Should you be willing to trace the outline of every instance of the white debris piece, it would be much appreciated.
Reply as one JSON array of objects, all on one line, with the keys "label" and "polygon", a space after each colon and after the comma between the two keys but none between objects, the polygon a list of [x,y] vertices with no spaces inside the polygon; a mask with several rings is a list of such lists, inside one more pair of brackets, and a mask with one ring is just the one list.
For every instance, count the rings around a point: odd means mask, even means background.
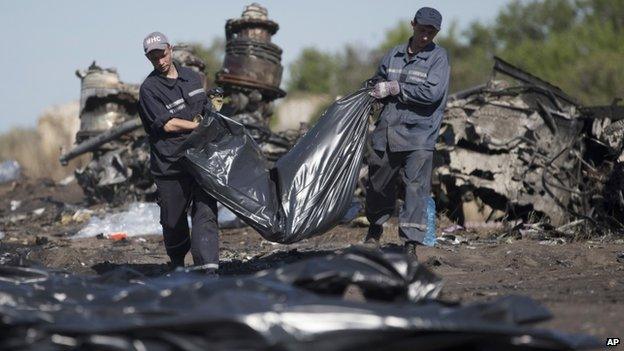
[{"label": "white debris piece", "polygon": [[0,162],[0,183],[10,182],[20,177],[21,171],[21,167],[19,163],[15,160],[9,160]]},{"label": "white debris piece", "polygon": [[[130,204],[127,211],[107,214],[102,218],[94,216],[92,211],[86,210],[81,213],[91,215],[90,219],[86,226],[77,233],[73,238],[78,238],[93,237],[102,234],[106,235],[112,233],[126,233],[128,237],[144,235],[162,235],[162,228],[160,224],[160,209],[157,203],[147,202],[135,202]],[[234,213],[219,204],[218,209],[218,220],[220,228],[237,228],[245,225]],[[190,218],[187,218],[190,228],[192,224]]]},{"label": "white debris piece", "polygon": [[11,200],[10,205],[10,210],[13,211],[17,210],[21,205],[22,203],[22,201],[16,200]]},{"label": "white debris piece", "polygon": [[92,216],[86,226],[77,233],[73,238],[78,238],[93,237],[99,234],[106,234],[120,232],[126,233],[129,236],[133,236],[162,234],[162,228],[159,222],[160,212],[159,206],[155,203],[139,202],[135,202],[130,204],[127,211],[107,214],[102,218]]},{"label": "white debris piece", "polygon": [[58,184],[62,186],[66,186],[70,184],[76,180],[75,175],[72,174],[72,175],[66,177],[60,181],[59,182]]}]

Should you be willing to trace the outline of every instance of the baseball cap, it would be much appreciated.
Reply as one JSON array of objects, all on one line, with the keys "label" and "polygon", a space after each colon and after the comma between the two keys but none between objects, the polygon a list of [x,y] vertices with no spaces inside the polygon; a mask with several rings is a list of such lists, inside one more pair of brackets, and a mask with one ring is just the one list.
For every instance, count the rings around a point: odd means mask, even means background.
[{"label": "baseball cap", "polygon": [[429,25],[434,27],[439,31],[441,27],[442,18],[441,14],[435,9],[428,7],[421,7],[416,13],[414,18],[414,22],[418,24],[425,25]]},{"label": "baseball cap", "polygon": [[153,50],[163,50],[167,48],[169,44],[167,37],[163,33],[159,32],[152,32],[146,36],[143,42],[144,53],[146,54]]}]

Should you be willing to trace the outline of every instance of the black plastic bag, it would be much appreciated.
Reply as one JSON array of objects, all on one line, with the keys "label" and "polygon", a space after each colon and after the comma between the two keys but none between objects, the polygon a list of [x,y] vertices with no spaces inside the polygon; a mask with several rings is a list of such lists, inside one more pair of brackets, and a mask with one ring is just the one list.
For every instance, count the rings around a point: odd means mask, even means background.
[{"label": "black plastic bag", "polygon": [[[462,306],[445,304],[435,299],[441,287],[441,279],[404,254],[366,250],[354,248],[338,254],[312,258],[251,276],[211,278],[200,274],[177,273],[156,278],[146,278],[130,271],[113,271],[102,277],[85,277],[42,270],[6,266],[0,267],[0,324],[0,350],[263,350],[491,350],[574,350],[600,347],[598,340],[585,335],[573,335],[531,328],[525,324],[549,319],[550,313],[528,297],[510,296],[493,301]],[[341,298],[349,285],[359,286],[367,301],[348,301]]]},{"label": "black plastic bag", "polygon": [[186,166],[204,190],[234,212],[244,221],[255,229],[267,240],[283,243],[291,243],[323,233],[338,224],[351,205],[364,152],[368,123],[368,117],[373,99],[368,93],[370,89],[363,89],[337,101],[329,107],[312,129],[307,132],[289,152],[278,160],[273,168],[269,168],[268,162],[255,142],[242,125],[222,115],[212,112],[204,117],[204,122],[190,136],[184,153]]}]

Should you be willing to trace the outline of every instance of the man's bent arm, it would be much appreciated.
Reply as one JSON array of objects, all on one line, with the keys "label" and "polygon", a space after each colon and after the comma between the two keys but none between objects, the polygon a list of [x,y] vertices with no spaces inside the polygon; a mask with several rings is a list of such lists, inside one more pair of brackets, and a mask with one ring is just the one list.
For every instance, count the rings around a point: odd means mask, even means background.
[{"label": "man's bent arm", "polygon": [[173,117],[167,121],[163,127],[163,131],[170,133],[177,133],[190,131],[195,129],[200,123],[179,118]]}]

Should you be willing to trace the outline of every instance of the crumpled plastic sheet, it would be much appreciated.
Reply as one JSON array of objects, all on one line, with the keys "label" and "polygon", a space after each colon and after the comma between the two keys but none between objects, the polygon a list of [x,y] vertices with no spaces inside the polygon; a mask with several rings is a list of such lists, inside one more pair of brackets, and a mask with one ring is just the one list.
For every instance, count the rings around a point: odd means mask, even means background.
[{"label": "crumpled plastic sheet", "polygon": [[160,211],[157,203],[135,202],[128,205],[127,211],[106,214],[101,218],[96,216],[92,216],[89,221],[73,238],[81,238],[92,237],[101,234],[108,234],[121,232],[125,233],[129,236],[136,236],[158,234],[162,234],[162,228],[159,223],[160,217]]},{"label": "crumpled plastic sheet", "polygon": [[184,155],[187,167],[204,190],[230,209],[268,240],[281,243],[291,243],[323,233],[339,223],[351,206],[366,142],[369,113],[373,99],[368,93],[370,89],[362,89],[333,103],[314,126],[297,143],[294,147],[271,167],[259,147],[241,124],[215,112],[205,115],[202,124],[186,139]]},{"label": "crumpled plastic sheet", "polygon": [[20,177],[21,171],[21,167],[19,163],[15,160],[9,160],[0,162],[0,184],[3,183],[15,180]]},{"label": "crumpled plastic sheet", "polygon": [[[156,235],[162,234],[162,227],[160,224],[160,209],[157,203],[147,202],[135,202],[128,205],[128,210],[115,213],[107,214],[101,218],[94,216],[89,219],[89,221],[73,238],[80,238],[93,237],[99,234],[107,234],[120,232],[125,233],[129,236]],[[219,204],[218,207],[218,222],[219,228],[225,229],[230,228],[238,228],[245,225],[233,212]],[[190,227],[192,222],[189,217],[187,219]]]},{"label": "crumpled plastic sheet", "polygon": [[[445,304],[435,300],[441,286],[440,279],[410,258],[402,254],[354,248],[340,254],[317,257],[247,277],[213,278],[194,273],[177,272],[170,275],[148,279],[130,270],[115,271],[100,277],[84,277],[23,267],[0,266],[0,349],[15,350],[253,350],[511,350],[569,350],[599,347],[600,343],[592,337],[529,328],[526,324],[550,318],[549,312],[528,297],[510,296],[490,302],[462,306]],[[346,301],[340,296],[352,285],[359,286],[367,301]]]}]

